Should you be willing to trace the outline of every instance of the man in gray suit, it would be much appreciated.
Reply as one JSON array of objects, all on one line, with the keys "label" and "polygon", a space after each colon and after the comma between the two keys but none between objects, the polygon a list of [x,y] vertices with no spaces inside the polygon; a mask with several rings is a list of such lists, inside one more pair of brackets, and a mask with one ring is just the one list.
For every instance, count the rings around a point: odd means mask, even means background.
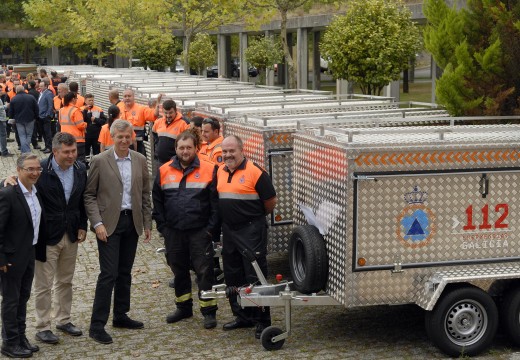
[{"label": "man in gray suit", "polygon": [[138,237],[142,234],[144,227],[145,242],[149,242],[151,235],[151,208],[149,176],[145,156],[128,148],[132,143],[132,124],[124,120],[115,120],[110,130],[114,143],[113,150],[103,152],[92,159],[84,197],[87,215],[96,232],[99,253],[100,273],[97,282],[89,332],[89,336],[99,343],[108,344],[112,343],[112,338],[104,329],[109,317],[112,293],[114,289],[113,326],[122,328],[139,329],[144,327],[142,322],[131,319],[127,314],[130,308],[131,271],[136,253]]}]

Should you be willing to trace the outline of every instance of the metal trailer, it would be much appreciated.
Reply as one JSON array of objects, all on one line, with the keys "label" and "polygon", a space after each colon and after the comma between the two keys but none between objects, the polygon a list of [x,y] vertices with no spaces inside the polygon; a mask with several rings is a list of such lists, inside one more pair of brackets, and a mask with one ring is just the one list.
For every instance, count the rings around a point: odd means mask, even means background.
[{"label": "metal trailer", "polygon": [[250,119],[233,119],[224,123],[224,136],[233,135],[239,136],[243,140],[245,156],[264,168],[270,174],[278,196],[278,202],[275,211],[270,217],[268,235],[268,249],[270,253],[287,251],[293,227],[293,190],[294,178],[292,170],[293,164],[293,140],[292,135],[297,131],[297,127],[306,128],[317,128],[324,124],[336,127],[360,127],[397,126],[411,123],[436,124],[442,123],[447,124],[449,120],[442,118],[448,114],[443,110],[412,108],[411,109],[385,110],[368,114],[361,112],[344,119],[335,119],[331,117],[320,118],[313,114],[305,118],[302,114],[293,119],[275,118],[256,122]]},{"label": "metal trailer", "polygon": [[[520,125],[450,125],[449,126],[363,129],[355,128],[336,129],[323,127],[319,129],[300,131],[294,134],[293,192],[295,228],[291,237],[289,258],[292,281],[279,284],[269,284],[262,276],[260,285],[255,284],[239,289],[240,306],[285,306],[285,331],[275,327],[266,328],[261,337],[263,346],[269,350],[280,349],[291,330],[291,306],[338,305],[347,308],[376,305],[415,304],[425,310],[426,330],[433,343],[450,356],[475,355],[483,351],[492,343],[500,315],[507,334],[515,344],[520,345],[520,240],[518,233],[520,222],[520,192],[516,190],[520,175]],[[224,286],[215,286],[213,291],[203,293],[204,297],[224,297]]]}]

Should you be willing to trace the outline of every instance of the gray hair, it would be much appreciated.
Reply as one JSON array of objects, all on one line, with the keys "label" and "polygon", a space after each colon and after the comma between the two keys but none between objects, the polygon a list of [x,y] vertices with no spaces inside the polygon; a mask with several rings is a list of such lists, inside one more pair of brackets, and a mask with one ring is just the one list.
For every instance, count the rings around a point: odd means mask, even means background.
[{"label": "gray hair", "polygon": [[18,157],[17,162],[17,167],[19,168],[23,168],[25,160],[31,160],[35,159],[37,160],[39,159],[37,155],[29,152],[25,153],[23,153]]},{"label": "gray hair", "polygon": [[25,91],[25,89],[23,85],[17,85],[16,88],[16,92],[17,94],[21,93]]},{"label": "gray hair", "polygon": [[119,99],[119,91],[117,89],[113,89],[108,92],[109,98],[118,99]]},{"label": "gray hair", "polygon": [[127,130],[128,128],[133,129],[132,125],[129,121],[121,119],[116,119],[112,124],[110,128],[110,134],[113,138],[116,132],[123,132]]},{"label": "gray hair", "polygon": [[53,138],[52,141],[52,149],[60,149],[63,144],[68,146],[75,145],[76,145],[76,140],[74,136],[69,133],[63,132],[57,132]]},{"label": "gray hair", "polygon": [[58,89],[64,88],[68,90],[69,88],[67,84],[65,83],[61,83],[57,85]]},{"label": "gray hair", "polygon": [[50,81],[49,78],[44,78],[40,80],[45,84],[46,88],[47,87],[50,85]]}]

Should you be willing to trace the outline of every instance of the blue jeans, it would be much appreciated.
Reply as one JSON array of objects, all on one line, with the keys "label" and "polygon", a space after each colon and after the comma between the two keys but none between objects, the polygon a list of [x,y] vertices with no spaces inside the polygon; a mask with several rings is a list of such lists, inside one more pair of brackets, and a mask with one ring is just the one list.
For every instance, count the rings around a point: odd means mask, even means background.
[{"label": "blue jeans", "polygon": [[8,153],[7,146],[7,135],[6,128],[7,122],[5,121],[0,121],[0,152],[2,155],[6,155]]},{"label": "blue jeans", "polygon": [[34,120],[30,122],[25,124],[16,123],[16,126],[20,140],[21,152],[24,153],[31,152],[30,143],[31,145],[31,139],[34,128],[34,124],[35,124]]}]

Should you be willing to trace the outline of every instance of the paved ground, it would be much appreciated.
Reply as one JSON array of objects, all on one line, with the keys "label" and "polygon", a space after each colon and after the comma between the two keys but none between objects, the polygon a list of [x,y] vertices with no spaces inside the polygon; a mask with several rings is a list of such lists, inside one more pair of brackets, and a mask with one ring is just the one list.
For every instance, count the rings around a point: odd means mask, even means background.
[{"label": "paved ground", "polygon": [[[214,330],[205,330],[202,326],[202,317],[197,311],[193,318],[171,325],[165,323],[165,315],[174,309],[174,294],[167,284],[171,275],[162,255],[154,251],[163,244],[155,231],[150,244],[140,243],[133,272],[132,305],[130,316],[145,322],[145,330],[129,330],[113,329],[109,323],[106,329],[114,338],[114,343],[110,345],[97,344],[85,335],[78,337],[62,336],[58,345],[38,344],[42,350],[33,357],[41,359],[148,359],[156,358],[173,359],[251,359],[255,358],[272,359],[435,359],[444,358],[443,354],[430,344],[424,332],[422,311],[415,306],[377,307],[348,310],[341,307],[295,307],[292,334],[280,351],[268,353],[254,337],[252,329],[243,329],[225,333],[220,326],[233,318],[224,299],[219,302],[220,309],[217,316],[220,325]],[[74,283],[73,322],[85,331],[88,327],[96,280],[98,273],[97,247],[93,233],[89,233],[87,240],[80,246]],[[520,359],[520,353],[499,334],[492,349],[483,355],[480,359]],[[268,260],[273,273],[288,273],[286,255],[271,255]],[[0,179],[14,172],[16,158],[0,158]],[[28,335],[30,341],[34,339],[34,309],[32,298],[29,302]],[[281,308],[276,308],[272,310],[273,325],[284,327],[284,318]],[[12,153],[17,153],[13,142],[8,144]]]}]

